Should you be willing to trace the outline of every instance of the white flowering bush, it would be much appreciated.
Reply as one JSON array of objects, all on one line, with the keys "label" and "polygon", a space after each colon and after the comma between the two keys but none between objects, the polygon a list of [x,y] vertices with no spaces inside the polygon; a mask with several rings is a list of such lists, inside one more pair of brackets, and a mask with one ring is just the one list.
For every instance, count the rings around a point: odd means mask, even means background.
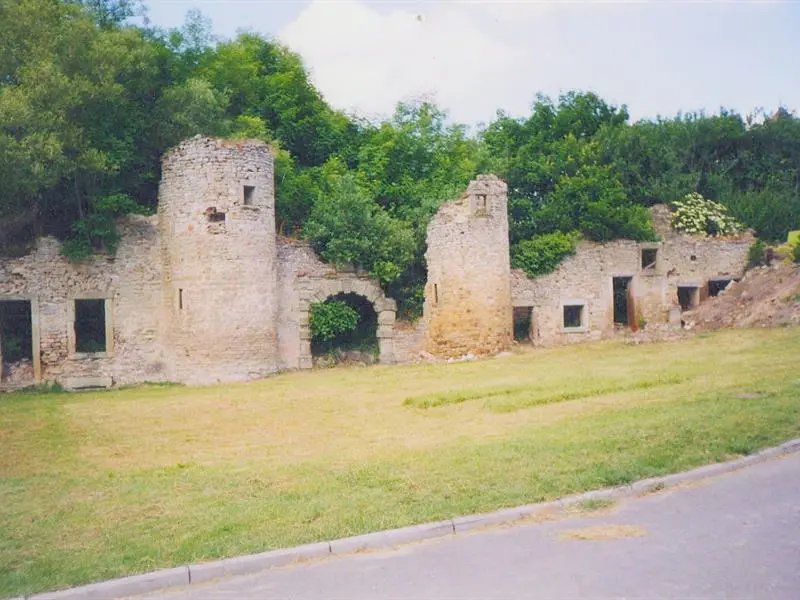
[{"label": "white flowering bush", "polygon": [[744,230],[744,226],[738,221],[729,215],[726,207],[719,203],[704,198],[698,193],[694,192],[686,195],[683,199],[673,202],[672,226],[677,230],[694,235],[724,236],[734,234]]}]

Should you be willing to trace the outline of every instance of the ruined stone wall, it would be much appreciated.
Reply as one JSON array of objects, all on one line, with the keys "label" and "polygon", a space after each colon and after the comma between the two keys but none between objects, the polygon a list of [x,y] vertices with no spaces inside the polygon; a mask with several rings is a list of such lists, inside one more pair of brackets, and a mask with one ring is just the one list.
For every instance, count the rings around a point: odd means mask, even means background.
[{"label": "ruined stone wall", "polygon": [[319,260],[312,248],[302,241],[278,237],[278,251],[279,322],[278,324],[279,348],[281,360],[280,367],[284,369],[311,368],[307,360],[301,366],[301,353],[304,358],[311,353],[309,336],[301,340],[301,334],[308,326],[309,313],[301,300],[301,289],[297,282],[310,278],[335,278],[337,275],[334,267]]},{"label": "ruined stone wall", "polygon": [[279,365],[277,316],[278,307],[272,149],[259,140],[230,141],[199,137],[182,142],[165,156],[159,193],[159,212],[164,269],[163,302],[167,317],[166,342],[170,354],[173,379],[193,383],[208,383],[251,379],[276,371]]},{"label": "ruined stone wall", "polygon": [[[38,373],[42,381],[57,381],[67,386],[104,385],[163,380],[168,377],[160,335],[162,324],[162,302],[159,240],[155,217],[130,216],[118,224],[122,238],[115,257],[98,255],[79,263],[72,263],[60,256],[60,243],[52,238],[40,238],[32,252],[24,257],[0,262],[0,299],[23,298],[31,301],[34,323],[35,361],[41,357]],[[106,318],[114,335],[107,341],[107,352],[77,353],[75,349],[74,322],[74,302],[81,298],[106,299]]]},{"label": "ruined stone wall", "polygon": [[281,357],[281,369],[312,368],[311,337],[309,326],[310,307],[312,303],[321,302],[340,293],[352,293],[362,296],[371,302],[378,318],[377,334],[379,349],[379,359],[381,363],[390,364],[395,362],[394,339],[394,328],[396,313],[396,302],[385,296],[379,283],[366,274],[350,270],[341,271],[319,259],[307,243],[279,237],[278,248],[279,265],[278,274],[280,290],[279,329],[279,342]]},{"label": "ruined stone wall", "polygon": [[[537,278],[528,278],[520,269],[512,272],[512,294],[514,306],[533,306],[532,342],[542,345],[563,344],[609,337],[615,333],[613,283],[613,277],[630,277],[635,327],[667,323],[671,312],[679,309],[678,286],[695,284],[700,290],[700,298],[704,297],[709,280],[716,278],[740,278],[746,268],[748,251],[753,239],[750,233],[727,239],[693,237],[669,229],[668,213],[664,207],[654,207],[654,222],[663,240],[657,243],[641,243],[625,240],[604,243],[580,242],[575,255],[566,258],[554,272]],[[581,327],[569,328],[564,326],[564,309],[566,305],[584,307],[584,320]],[[650,268],[642,268],[642,252],[645,248],[657,250],[656,264]]]},{"label": "ruined stone wall", "polygon": [[427,328],[424,318],[413,322],[403,321],[397,321],[394,326],[394,347],[395,361],[398,363],[407,363],[416,362],[424,359],[424,347]]},{"label": "ruined stone wall", "polygon": [[444,205],[428,226],[426,259],[428,267],[428,279],[425,290],[424,318],[426,330],[424,349],[434,355],[454,357],[470,353],[477,354],[494,353],[508,347],[512,338],[512,314],[510,292],[510,268],[506,184],[494,176],[480,176],[469,185],[463,198]]}]

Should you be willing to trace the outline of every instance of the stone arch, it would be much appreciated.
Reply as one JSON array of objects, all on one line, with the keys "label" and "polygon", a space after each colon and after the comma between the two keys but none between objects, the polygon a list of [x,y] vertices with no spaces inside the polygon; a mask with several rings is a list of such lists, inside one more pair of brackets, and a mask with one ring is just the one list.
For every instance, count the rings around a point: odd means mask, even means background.
[{"label": "stone arch", "polygon": [[333,296],[344,293],[357,294],[367,299],[373,306],[378,318],[377,330],[376,334],[379,346],[379,362],[383,364],[391,364],[395,362],[394,347],[394,325],[396,317],[396,301],[386,297],[378,283],[373,280],[354,276],[342,276],[335,278],[323,278],[314,280],[300,295],[298,309],[301,314],[300,325],[300,341],[299,364],[300,369],[312,367],[311,334],[309,320],[311,303],[322,302]]}]

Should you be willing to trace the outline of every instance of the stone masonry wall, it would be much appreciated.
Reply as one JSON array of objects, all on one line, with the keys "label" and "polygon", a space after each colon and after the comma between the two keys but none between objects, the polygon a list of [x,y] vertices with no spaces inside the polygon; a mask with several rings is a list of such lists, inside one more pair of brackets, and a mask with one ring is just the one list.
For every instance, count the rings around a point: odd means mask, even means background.
[{"label": "stone masonry wall", "polygon": [[265,143],[253,140],[229,141],[199,137],[182,142],[165,156],[159,193],[159,212],[164,270],[163,295],[164,309],[167,316],[166,343],[171,359],[171,378],[189,383],[207,383],[253,379],[275,371],[279,368],[275,214],[272,151]]},{"label": "stone masonry wall", "polygon": [[[34,321],[34,339],[38,340],[39,352],[34,348],[34,363],[41,361],[38,374],[42,381],[58,381],[67,386],[118,384],[167,379],[167,371],[160,337],[162,296],[158,233],[155,218],[131,216],[118,223],[122,238],[115,258],[99,255],[80,263],[71,263],[60,255],[60,243],[52,238],[40,238],[32,252],[24,257],[0,262],[0,300],[23,298],[31,301]],[[107,342],[107,351],[99,353],[76,353],[74,334],[74,301],[81,298],[106,299],[106,316],[114,336]]]},{"label": "stone masonry wall", "polygon": [[[753,239],[750,233],[727,239],[694,237],[670,230],[668,223],[668,209],[658,206],[653,209],[654,223],[663,241],[656,243],[641,243],[625,240],[604,243],[580,242],[576,254],[565,259],[553,273],[532,279],[519,270],[512,271],[511,287],[514,306],[533,306],[532,342],[542,345],[564,344],[603,338],[614,334],[613,277],[630,277],[636,325],[668,323],[670,312],[679,309],[678,286],[687,285],[698,286],[701,299],[711,278],[740,278],[746,267],[748,251]],[[580,328],[564,328],[564,305],[583,305],[584,320]],[[642,268],[642,252],[644,248],[657,250],[657,259],[654,267]]]},{"label": "stone masonry wall", "polygon": [[311,336],[309,325],[309,311],[312,303],[321,302],[340,293],[354,293],[362,296],[371,302],[378,317],[379,362],[389,364],[396,362],[393,342],[396,311],[396,302],[385,296],[378,282],[363,274],[352,271],[340,271],[331,265],[322,262],[307,243],[279,237],[278,246],[278,278],[280,294],[279,308],[279,343],[282,369],[308,368],[312,367]]},{"label": "stone masonry wall", "polygon": [[434,355],[452,357],[471,353],[480,355],[501,351],[510,345],[512,337],[512,314],[510,292],[510,268],[506,184],[495,176],[483,175],[471,183],[462,199],[444,204],[428,226],[426,259],[428,267],[428,279],[425,291],[424,317],[426,329],[425,350]]}]

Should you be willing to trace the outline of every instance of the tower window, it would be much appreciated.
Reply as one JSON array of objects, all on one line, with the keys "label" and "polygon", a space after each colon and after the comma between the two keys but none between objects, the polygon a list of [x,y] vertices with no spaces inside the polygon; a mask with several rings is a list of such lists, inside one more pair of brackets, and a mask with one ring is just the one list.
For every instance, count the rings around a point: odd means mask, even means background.
[{"label": "tower window", "polygon": [[243,193],[243,204],[246,206],[252,206],[254,202],[255,186],[245,185]]}]

